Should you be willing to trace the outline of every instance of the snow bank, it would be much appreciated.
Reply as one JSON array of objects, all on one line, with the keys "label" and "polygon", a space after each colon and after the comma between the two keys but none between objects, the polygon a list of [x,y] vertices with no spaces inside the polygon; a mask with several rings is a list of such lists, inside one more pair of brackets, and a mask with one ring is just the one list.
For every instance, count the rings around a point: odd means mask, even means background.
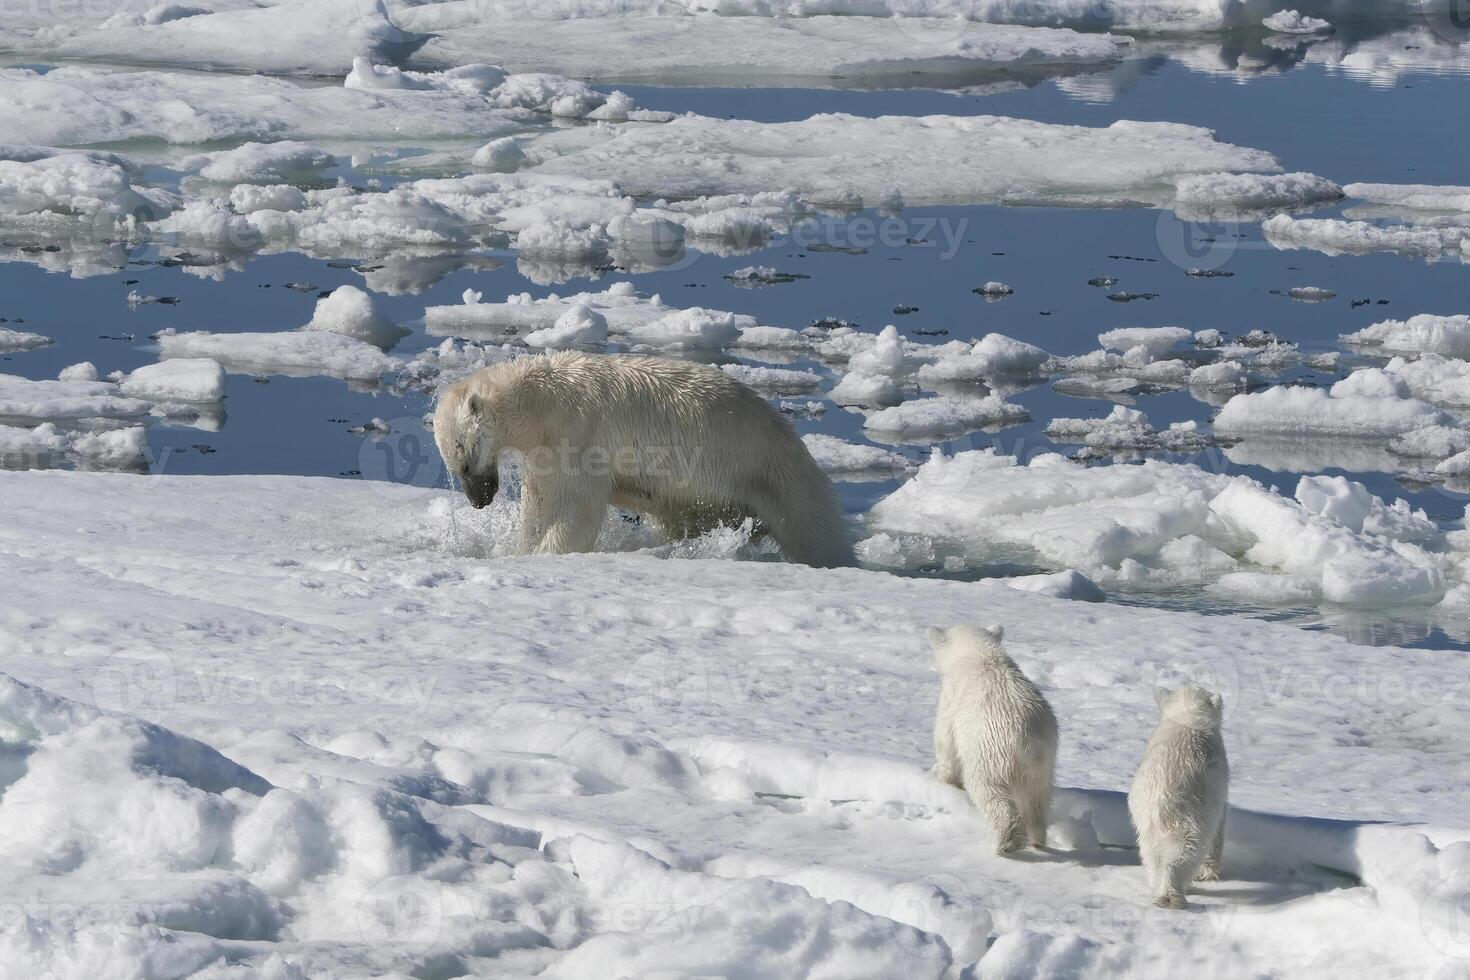
[{"label": "snow bank", "polygon": [[1339,477],[1303,477],[1293,501],[1244,478],[1214,475],[1192,465],[1159,462],[1087,468],[1050,455],[1035,459],[1027,466],[987,450],[933,456],[911,480],[872,508],[871,526],[886,533],[924,535],[977,557],[1021,551],[1051,567],[1077,569],[1099,583],[1151,589],[1205,583],[1236,573],[1264,572],[1291,582],[1293,599],[1375,606],[1438,602],[1462,571],[1448,540],[1429,519],[1400,502],[1389,506],[1358,484]]},{"label": "snow bank", "polygon": [[317,301],[312,319],[301,330],[335,333],[366,343],[385,351],[390,350],[402,338],[412,332],[392,322],[379,311],[369,293],[350,285],[343,285]]},{"label": "snow bank", "polygon": [[[1452,702],[1464,668],[1442,652],[1356,646],[1336,636],[1267,622],[1057,600],[1005,585],[711,559],[698,568],[645,553],[486,558],[516,534],[505,505],[472,512],[447,492],[352,480],[0,473],[0,499],[28,502],[0,541],[0,569],[14,613],[0,617],[7,675],[57,692],[0,682],[4,896],[16,913],[0,926],[4,963],[27,976],[220,972],[272,975],[428,975],[451,959],[527,976],[694,974],[830,977],[985,974],[1062,962],[1071,974],[1152,976],[1434,970],[1444,965],[1464,887],[1466,784],[1450,766],[1468,724]],[[963,794],[927,775],[936,682],[923,627],[976,618],[1006,623],[1009,647],[1067,722],[1049,861],[1002,860]],[[1151,689],[1189,678],[1226,693],[1228,746],[1237,768],[1222,884],[1199,887],[1197,916],[1152,911],[1121,796],[1156,715]],[[1355,547],[1386,533],[1415,537],[1415,518],[1315,484],[1299,519],[1347,530]],[[1156,505],[1159,490],[1231,486],[1230,479],[1158,466],[1093,468],[1078,489],[1125,477]],[[1059,506],[1074,467],[1056,460],[1043,495]],[[974,489],[1019,490],[996,465]],[[1098,500],[1097,516],[1135,517],[1123,500]],[[631,532],[613,519],[607,544]]]},{"label": "snow bank", "polygon": [[180,332],[166,330],[156,335],[162,358],[213,359],[229,372],[255,374],[281,374],[295,376],[323,375],[353,380],[373,380],[401,366],[402,362],[385,354],[377,347],[351,337],[325,331],[260,333],[240,333]]}]

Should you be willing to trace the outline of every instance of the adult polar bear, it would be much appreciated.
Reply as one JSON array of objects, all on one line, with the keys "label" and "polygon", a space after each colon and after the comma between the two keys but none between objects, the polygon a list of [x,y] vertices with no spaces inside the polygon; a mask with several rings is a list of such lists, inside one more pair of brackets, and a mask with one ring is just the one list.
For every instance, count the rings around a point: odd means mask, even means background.
[{"label": "adult polar bear", "polygon": [[498,461],[507,450],[520,456],[522,480],[522,548],[542,554],[592,551],[609,504],[650,515],[673,536],[694,535],[719,523],[754,518],[769,531],[790,560],[825,568],[853,563],[835,491],[789,424],[758,393],[709,366],[653,357],[562,352],[509,361],[488,367],[450,387],[438,400],[433,427],[438,450],[475,508],[487,506],[498,490]]}]

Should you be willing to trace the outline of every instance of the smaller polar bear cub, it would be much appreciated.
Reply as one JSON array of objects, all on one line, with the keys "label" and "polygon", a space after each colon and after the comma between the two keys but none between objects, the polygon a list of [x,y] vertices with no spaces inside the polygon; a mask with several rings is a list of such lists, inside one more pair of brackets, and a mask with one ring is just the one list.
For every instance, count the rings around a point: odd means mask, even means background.
[{"label": "smaller polar bear cub", "polygon": [[1001,647],[1003,628],[962,625],[946,629],[930,629],[929,637],[941,676],[941,691],[934,734],[935,778],[965,790],[992,825],[997,853],[1007,853],[1029,845],[1045,847],[1057,745],[1057,723],[1048,702]]},{"label": "smaller polar bear cub", "polygon": [[1218,881],[1224,840],[1229,771],[1221,730],[1223,698],[1199,687],[1189,686],[1173,692],[1160,688],[1155,691],[1162,718],[1149,741],[1128,796],[1129,813],[1139,838],[1140,855],[1156,905],[1167,908],[1185,908],[1185,893],[1191,880]]}]

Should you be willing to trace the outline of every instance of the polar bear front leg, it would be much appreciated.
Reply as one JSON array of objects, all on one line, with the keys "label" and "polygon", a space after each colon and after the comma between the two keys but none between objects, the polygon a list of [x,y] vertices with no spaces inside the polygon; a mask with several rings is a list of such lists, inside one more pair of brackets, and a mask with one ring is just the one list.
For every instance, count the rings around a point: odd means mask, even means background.
[{"label": "polar bear front leg", "polygon": [[540,488],[545,531],[534,551],[539,554],[563,554],[593,551],[611,499],[611,478],[575,474],[556,478],[549,486]]},{"label": "polar bear front leg", "polygon": [[527,480],[522,484],[521,501],[521,522],[519,530],[518,552],[524,554],[534,552],[545,535],[545,520],[544,491],[538,482]]}]

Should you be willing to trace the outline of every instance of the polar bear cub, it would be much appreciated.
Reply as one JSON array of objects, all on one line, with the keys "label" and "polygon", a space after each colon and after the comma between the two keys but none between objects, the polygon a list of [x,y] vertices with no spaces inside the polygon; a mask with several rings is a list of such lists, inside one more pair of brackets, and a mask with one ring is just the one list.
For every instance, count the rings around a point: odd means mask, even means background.
[{"label": "polar bear cub", "polygon": [[1157,907],[1186,908],[1185,894],[1190,880],[1214,881],[1219,879],[1224,837],[1229,775],[1228,761],[1221,733],[1223,698],[1193,685],[1173,692],[1160,687],[1155,693],[1161,714],[1160,723],[1150,739],[1128,796],[1128,809],[1139,839],[1140,854]]},{"label": "polar bear cub", "polygon": [[965,790],[992,827],[997,853],[1008,853],[1029,845],[1045,847],[1057,747],[1057,723],[1047,700],[1002,648],[1003,627],[959,625],[948,629],[931,628],[929,638],[941,676],[941,690],[934,733],[935,766],[933,772],[937,779]]}]

